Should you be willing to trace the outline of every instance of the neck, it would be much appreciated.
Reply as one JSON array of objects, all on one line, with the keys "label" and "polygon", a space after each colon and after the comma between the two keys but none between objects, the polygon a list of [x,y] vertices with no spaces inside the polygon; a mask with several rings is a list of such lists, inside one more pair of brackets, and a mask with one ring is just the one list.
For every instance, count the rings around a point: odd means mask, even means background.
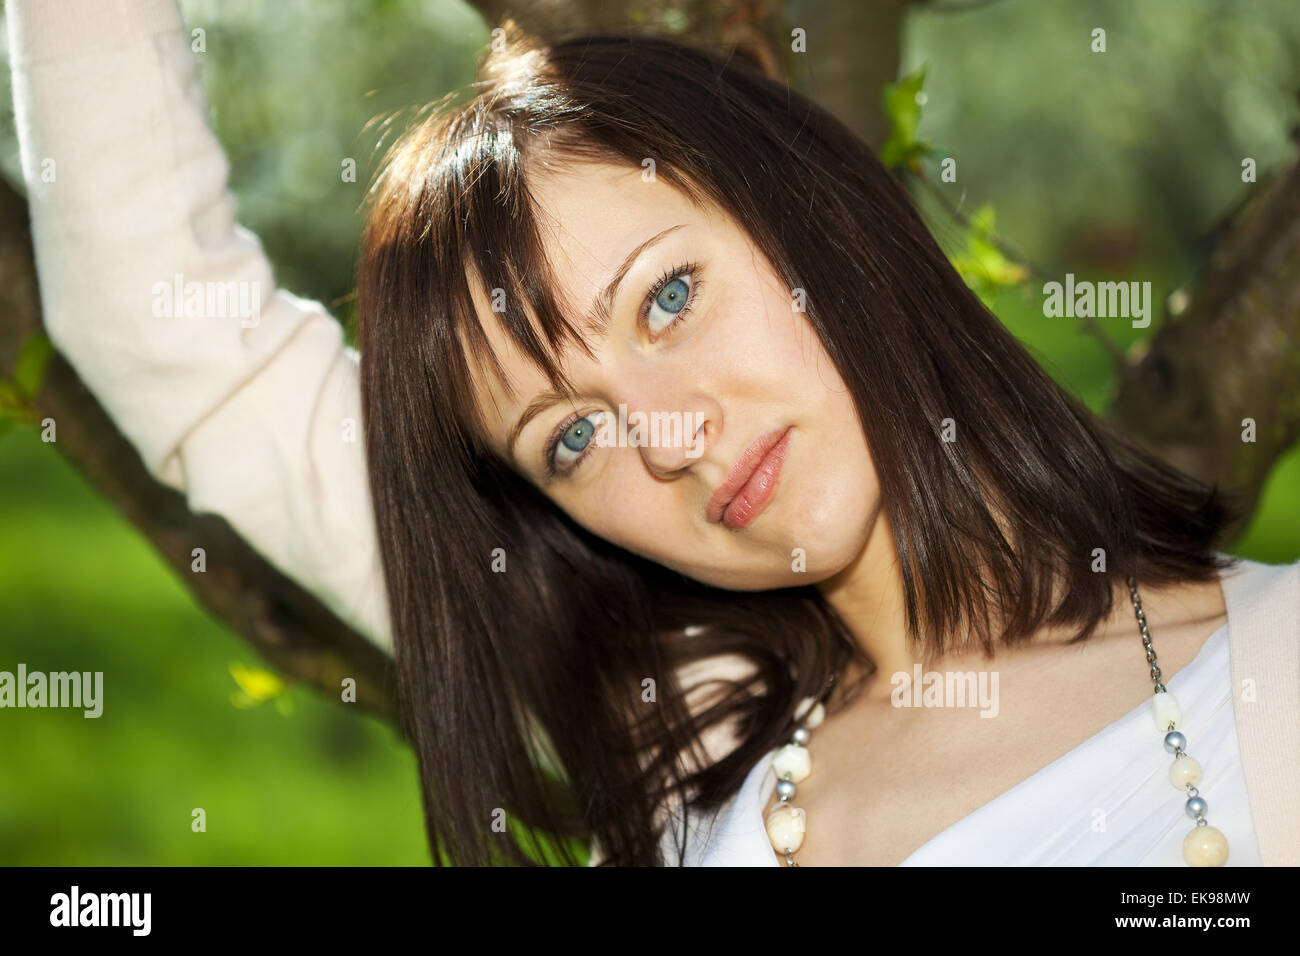
[{"label": "neck", "polygon": [[[891,677],[900,672],[910,674],[917,663],[928,669],[942,668],[983,654],[981,647],[952,646],[942,654],[929,653],[907,638],[905,605],[899,561],[890,523],[883,510],[875,521],[863,550],[848,566],[816,586],[849,629],[862,652],[876,667],[860,693],[864,699],[888,699],[892,690]],[[1127,585],[1120,580],[1114,584],[1114,598],[1111,613],[1100,621],[1090,640],[1095,642],[1118,636],[1129,638],[1136,634],[1136,622]],[[1027,641],[1012,648],[996,648],[999,657],[1012,656],[1025,649],[1067,643],[1077,631],[1077,625],[1040,627]],[[1149,621],[1154,613],[1167,619],[1184,618],[1192,610],[1172,595],[1143,588],[1140,593]],[[844,677],[849,684],[864,672],[855,660]],[[989,615],[996,635],[1000,630],[996,610]]]},{"label": "neck", "polygon": [[[857,557],[841,571],[817,584],[819,591],[847,626],[859,647],[876,668],[875,675],[885,680],[872,679],[864,692],[870,694],[882,686],[887,696],[889,675],[902,671],[911,673],[914,663],[925,661],[921,649],[907,640],[905,606],[898,556],[887,516],[882,509],[874,522],[866,543]],[[846,677],[854,678],[862,671],[855,660]]]}]

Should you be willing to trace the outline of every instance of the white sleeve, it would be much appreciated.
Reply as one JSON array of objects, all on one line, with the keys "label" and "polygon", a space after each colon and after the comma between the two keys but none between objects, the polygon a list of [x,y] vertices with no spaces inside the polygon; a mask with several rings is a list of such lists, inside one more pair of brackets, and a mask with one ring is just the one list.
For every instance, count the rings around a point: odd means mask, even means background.
[{"label": "white sleeve", "polygon": [[[275,288],[272,270],[257,238],[236,223],[225,155],[209,126],[190,39],[173,0],[8,0],[6,11],[17,128],[47,333],[159,480],[185,493],[192,510],[221,514],[262,555],[381,647],[391,652],[390,626],[365,465],[357,352],[344,344],[341,327],[320,305]],[[186,312],[202,295],[202,317]]]}]

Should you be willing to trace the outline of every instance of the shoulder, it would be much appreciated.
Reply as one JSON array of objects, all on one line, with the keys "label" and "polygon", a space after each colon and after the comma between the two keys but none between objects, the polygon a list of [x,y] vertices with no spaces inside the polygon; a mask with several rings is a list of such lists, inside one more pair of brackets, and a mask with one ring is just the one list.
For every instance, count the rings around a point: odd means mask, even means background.
[{"label": "shoulder", "polygon": [[1269,684],[1287,695],[1300,691],[1300,561],[1284,564],[1271,564],[1239,558],[1235,565],[1223,571],[1220,578],[1227,609],[1227,635],[1235,681],[1247,678]]},{"label": "shoulder", "polygon": [[1227,607],[1230,629],[1237,630],[1243,629],[1274,628],[1290,634],[1300,634],[1300,560],[1290,563],[1270,564],[1237,557],[1233,566],[1224,570],[1220,579]]},{"label": "shoulder", "polygon": [[730,865],[734,862],[725,852],[730,843],[730,831],[734,829],[738,812],[749,809],[749,801],[742,801],[745,790],[742,786],[742,790],[732,794],[719,809],[706,811],[692,805],[684,806],[678,798],[668,810],[659,841],[662,865],[694,867],[706,865]]},{"label": "shoulder", "polygon": [[1293,756],[1300,747],[1300,561],[1277,565],[1244,560],[1220,575],[1228,608],[1228,639],[1231,661],[1232,703],[1238,747],[1262,859],[1265,865],[1300,865],[1300,828],[1291,809],[1294,795],[1300,787],[1300,768]]}]

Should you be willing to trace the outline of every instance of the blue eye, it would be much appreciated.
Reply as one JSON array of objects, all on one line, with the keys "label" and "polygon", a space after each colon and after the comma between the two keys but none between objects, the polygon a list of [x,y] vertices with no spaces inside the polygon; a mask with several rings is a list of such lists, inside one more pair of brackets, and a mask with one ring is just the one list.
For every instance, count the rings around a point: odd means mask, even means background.
[{"label": "blue eye", "polygon": [[678,276],[668,283],[656,298],[656,305],[668,312],[675,314],[684,306],[689,294],[690,285]]},{"label": "blue eye", "polygon": [[642,318],[646,323],[652,337],[656,337],[678,324],[691,309],[698,296],[703,283],[699,276],[699,267],[693,263],[678,267],[664,274],[649,290],[642,308]]},{"label": "blue eye", "polygon": [[547,464],[547,477],[551,478],[559,471],[570,471],[580,459],[584,457],[598,431],[601,418],[609,413],[595,412],[576,419],[572,419],[561,425],[548,441]]}]

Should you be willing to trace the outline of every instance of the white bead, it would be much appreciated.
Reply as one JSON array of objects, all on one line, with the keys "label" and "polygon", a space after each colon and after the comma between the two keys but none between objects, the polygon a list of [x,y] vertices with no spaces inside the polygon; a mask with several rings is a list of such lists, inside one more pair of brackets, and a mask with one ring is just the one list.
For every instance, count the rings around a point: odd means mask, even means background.
[{"label": "white bead", "polygon": [[787,778],[797,783],[801,782],[811,774],[811,765],[810,754],[807,748],[796,744],[787,744],[778,751],[773,760],[773,769],[778,780]]},{"label": "white bead", "polygon": [[818,702],[812,709],[805,722],[805,726],[812,730],[817,727],[823,722],[825,715],[825,709],[822,703]]},{"label": "white bead", "polygon": [[797,724],[816,702],[816,698],[810,696],[802,699],[796,708],[793,716]]},{"label": "white bead", "polygon": [[[825,711],[823,705],[814,697],[806,697],[800,702],[794,714],[795,723],[801,723],[809,729],[814,729],[822,723]],[[806,714],[808,719],[803,720]]]},{"label": "white bead", "polygon": [[804,840],[806,819],[804,809],[779,804],[766,818],[766,829],[773,848],[780,853],[797,851]]},{"label": "white bead", "polygon": [[1171,693],[1167,692],[1154,694],[1152,701],[1152,715],[1158,729],[1162,732],[1167,732],[1171,721],[1177,729],[1181,722],[1181,711],[1177,700]]},{"label": "white bead", "polygon": [[1192,866],[1220,866],[1226,861],[1228,854],[1228,844],[1225,835],[1213,826],[1206,825],[1194,828],[1184,840],[1183,853],[1185,861]]},{"label": "white bead", "polygon": [[[822,719],[826,716],[826,710],[816,697],[805,697],[794,710],[794,723],[801,723],[810,730],[822,723]],[[808,719],[802,719],[806,713]]]},{"label": "white bead", "polygon": [[1172,785],[1179,790],[1184,790],[1189,785],[1195,785],[1200,782],[1202,775],[1202,767],[1194,757],[1185,756],[1174,760],[1169,772],[1169,778]]}]

